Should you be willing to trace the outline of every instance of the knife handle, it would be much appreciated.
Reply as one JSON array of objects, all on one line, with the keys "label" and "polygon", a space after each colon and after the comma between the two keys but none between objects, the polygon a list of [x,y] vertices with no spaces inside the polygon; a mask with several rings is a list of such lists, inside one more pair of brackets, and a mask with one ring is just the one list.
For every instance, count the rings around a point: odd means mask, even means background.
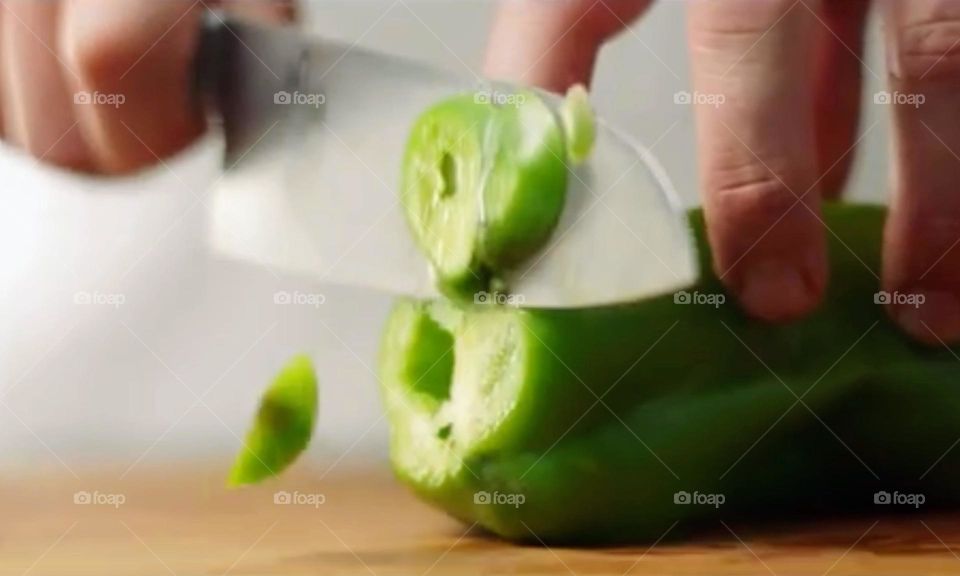
[{"label": "knife handle", "polygon": [[303,77],[303,64],[307,55],[300,36],[287,27],[256,24],[237,17],[230,17],[218,10],[208,10],[204,15],[198,48],[195,58],[194,89],[212,124],[221,126],[226,140],[226,165],[230,166],[233,160],[241,158],[261,139],[265,132],[282,119],[287,107],[276,105],[281,94],[292,94],[300,88]]},{"label": "knife handle", "polygon": [[203,106],[205,110],[216,112],[219,107],[217,103],[220,97],[220,77],[223,72],[223,55],[226,30],[223,12],[207,9],[201,20],[201,28],[196,56],[195,56],[193,85],[195,97]]}]

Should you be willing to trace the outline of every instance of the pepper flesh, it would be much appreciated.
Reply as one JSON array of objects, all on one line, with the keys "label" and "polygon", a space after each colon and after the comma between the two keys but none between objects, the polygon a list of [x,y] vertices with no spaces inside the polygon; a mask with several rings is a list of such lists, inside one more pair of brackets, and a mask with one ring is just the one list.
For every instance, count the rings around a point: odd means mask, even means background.
[{"label": "pepper flesh", "polygon": [[596,121],[591,107],[586,89],[582,84],[576,84],[568,90],[560,112],[566,139],[568,156],[574,164],[581,164],[591,153],[596,140]]},{"label": "pepper flesh", "polygon": [[564,205],[567,179],[564,136],[558,119],[542,100],[532,92],[520,92],[502,106],[471,93],[455,96],[430,107],[415,122],[406,146],[401,187],[401,197],[413,236],[432,264],[442,291],[449,296],[463,300],[487,288],[495,272],[519,263],[543,245],[557,224]]},{"label": "pepper flesh", "polygon": [[[788,326],[772,326],[746,318],[730,300],[718,305],[697,304],[697,295],[724,294],[712,270],[700,212],[690,214],[701,252],[701,282],[687,290],[691,304],[672,294],[618,307],[549,311],[400,300],[388,322],[380,357],[382,390],[391,427],[391,460],[398,477],[423,499],[467,523],[475,522],[503,538],[554,543],[600,543],[652,540],[719,525],[720,519],[843,510],[889,511],[873,505],[878,491],[924,493],[927,503],[960,504],[960,455],[949,450],[960,435],[960,364],[950,350],[916,346],[895,328],[876,299],[884,208],[868,206],[825,205],[824,218],[830,229],[831,282],[823,305],[810,316]],[[721,506],[677,502],[683,493],[724,495]]]},{"label": "pepper flesh", "polygon": [[278,474],[292,464],[308,445],[313,431],[318,404],[317,381],[310,359],[302,354],[291,359],[276,376],[261,400],[256,418],[246,437],[243,448],[237,456],[227,483],[232,487],[257,483]]}]

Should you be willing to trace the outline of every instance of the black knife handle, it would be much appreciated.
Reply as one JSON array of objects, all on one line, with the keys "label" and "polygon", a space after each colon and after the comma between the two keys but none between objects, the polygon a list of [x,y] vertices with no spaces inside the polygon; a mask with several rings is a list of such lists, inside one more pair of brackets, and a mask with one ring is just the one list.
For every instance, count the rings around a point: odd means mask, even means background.
[{"label": "black knife handle", "polygon": [[301,87],[306,49],[300,35],[289,27],[263,25],[224,15],[221,11],[209,10],[204,16],[195,66],[195,90],[213,124],[220,124],[226,140],[226,160],[228,167],[233,159],[242,158],[280,118],[284,118],[288,107],[277,105],[279,95],[295,93]]},{"label": "black knife handle", "polygon": [[216,113],[219,109],[220,91],[224,69],[222,64],[226,59],[224,55],[226,37],[228,33],[224,15],[221,11],[206,10],[201,21],[201,28],[194,68],[194,92],[196,97],[202,104],[206,110]]}]

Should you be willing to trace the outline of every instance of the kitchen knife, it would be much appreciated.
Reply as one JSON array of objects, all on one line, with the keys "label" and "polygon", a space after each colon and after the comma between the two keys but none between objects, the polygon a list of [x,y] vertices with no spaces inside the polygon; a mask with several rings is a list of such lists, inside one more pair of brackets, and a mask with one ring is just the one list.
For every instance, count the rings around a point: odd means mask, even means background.
[{"label": "kitchen knife", "polygon": [[[404,146],[414,119],[431,104],[456,93],[473,92],[480,98],[506,99],[517,90],[509,85],[463,78],[411,61],[345,44],[313,38],[288,29],[258,26],[210,12],[204,32],[198,70],[200,84],[222,127],[226,142],[224,172],[211,193],[209,243],[215,253],[326,282],[362,286],[420,297],[437,295],[428,262],[415,245],[407,225],[398,192]],[[595,149],[585,164],[570,169],[568,195],[560,223],[544,249],[503,277],[523,306],[553,308],[616,304],[668,292],[692,284],[696,278],[696,254],[685,214],[664,171],[648,151],[600,120]],[[556,111],[560,98],[543,92],[543,96]]]}]

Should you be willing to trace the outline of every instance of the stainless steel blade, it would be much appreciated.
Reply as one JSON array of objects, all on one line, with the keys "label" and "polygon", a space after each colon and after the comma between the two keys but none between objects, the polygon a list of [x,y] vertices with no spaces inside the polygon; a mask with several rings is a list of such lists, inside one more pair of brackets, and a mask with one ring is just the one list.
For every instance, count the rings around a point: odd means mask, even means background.
[{"label": "stainless steel blade", "polygon": [[[290,33],[231,22],[229,34],[221,34],[217,43],[220,76],[218,92],[227,142],[226,171],[213,194],[209,240],[215,252],[330,282],[351,284],[422,297],[436,294],[429,266],[411,239],[398,194],[400,165],[409,128],[423,110],[440,99],[465,90],[507,94],[514,89],[501,84],[482,85],[414,62],[342,44],[302,39]],[[666,292],[691,284],[696,279],[695,252],[685,216],[664,173],[649,153],[601,122],[595,151],[588,163],[571,171],[568,199],[561,222],[547,246],[523,266],[506,274],[507,284],[525,307],[573,307],[619,303]]]}]

